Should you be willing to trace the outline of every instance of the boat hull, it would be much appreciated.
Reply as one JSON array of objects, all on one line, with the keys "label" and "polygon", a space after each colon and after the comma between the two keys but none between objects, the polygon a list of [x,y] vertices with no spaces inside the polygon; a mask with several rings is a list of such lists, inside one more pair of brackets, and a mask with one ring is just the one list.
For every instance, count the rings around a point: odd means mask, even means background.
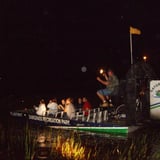
[{"label": "boat hull", "polygon": [[62,118],[57,118],[46,116],[39,116],[34,114],[30,114],[23,111],[16,111],[14,112],[10,112],[10,115],[14,117],[24,118],[28,120],[29,120],[29,122],[38,124],[39,125],[43,125],[48,126],[52,128],[65,129],[69,129],[83,131],[99,133],[103,133],[120,134],[127,134],[130,132],[136,131],[133,128],[133,126],[129,126],[125,125],[125,123],[118,121],[107,121],[99,123],[100,122],[89,122],[78,120],[73,119],[73,120],[66,119]]}]

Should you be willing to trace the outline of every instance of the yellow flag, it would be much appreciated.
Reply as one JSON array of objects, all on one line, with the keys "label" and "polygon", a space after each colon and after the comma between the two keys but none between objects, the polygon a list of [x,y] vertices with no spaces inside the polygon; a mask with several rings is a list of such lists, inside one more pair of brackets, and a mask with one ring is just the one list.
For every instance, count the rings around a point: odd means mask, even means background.
[{"label": "yellow flag", "polygon": [[141,30],[138,29],[130,26],[130,34],[135,34],[140,35],[141,34]]}]

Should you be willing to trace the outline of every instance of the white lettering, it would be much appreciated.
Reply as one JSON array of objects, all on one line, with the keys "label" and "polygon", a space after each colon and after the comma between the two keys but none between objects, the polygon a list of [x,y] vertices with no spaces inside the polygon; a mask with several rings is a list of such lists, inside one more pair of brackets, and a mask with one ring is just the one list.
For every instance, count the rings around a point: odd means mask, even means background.
[{"label": "white lettering", "polygon": [[22,117],[24,115],[22,113],[14,112],[10,112],[10,115],[16,117]]},{"label": "white lettering", "polygon": [[66,125],[70,125],[70,120],[59,119],[57,118],[46,117],[34,115],[29,115],[29,118],[30,120],[41,121],[48,123],[61,124]]}]

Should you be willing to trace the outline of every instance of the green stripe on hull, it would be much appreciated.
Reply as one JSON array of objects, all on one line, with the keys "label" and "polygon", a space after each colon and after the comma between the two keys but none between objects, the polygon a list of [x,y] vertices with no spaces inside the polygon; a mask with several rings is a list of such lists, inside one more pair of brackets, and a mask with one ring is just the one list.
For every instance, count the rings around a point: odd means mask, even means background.
[{"label": "green stripe on hull", "polygon": [[77,130],[86,131],[94,132],[101,133],[116,133],[114,134],[118,133],[116,134],[123,133],[121,134],[126,133],[124,134],[128,133],[128,127],[105,127],[107,128],[103,127],[77,127]]},{"label": "green stripe on hull", "polygon": [[81,126],[82,127],[74,126],[50,126],[51,128],[66,129],[73,129],[81,131],[86,131],[98,133],[104,133],[119,134],[128,134],[129,132],[129,127],[125,126],[127,127],[87,127],[83,126],[85,127]]}]

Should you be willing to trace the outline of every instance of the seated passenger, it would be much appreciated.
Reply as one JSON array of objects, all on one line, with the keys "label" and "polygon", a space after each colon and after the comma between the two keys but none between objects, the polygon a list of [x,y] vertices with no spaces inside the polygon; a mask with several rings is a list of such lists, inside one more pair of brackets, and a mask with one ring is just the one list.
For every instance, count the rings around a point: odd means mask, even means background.
[{"label": "seated passenger", "polygon": [[85,111],[85,116],[89,115],[88,114],[88,112],[91,108],[92,110],[92,107],[90,103],[86,97],[83,97],[82,99],[83,103],[82,110]]},{"label": "seated passenger", "polygon": [[67,98],[66,101],[64,111],[66,114],[67,118],[71,119],[75,117],[75,106],[73,104],[73,99],[71,98]]},{"label": "seated passenger", "polygon": [[76,109],[81,110],[82,110],[83,105],[83,101],[81,97],[78,97],[76,107]]},{"label": "seated passenger", "polygon": [[57,99],[55,98],[53,99],[51,99],[48,104],[47,107],[48,111],[47,109],[47,115],[53,115],[53,116],[58,112],[58,108]]},{"label": "seated passenger", "polygon": [[65,99],[62,99],[61,102],[62,103],[58,105],[58,110],[60,111],[64,111],[65,103]]},{"label": "seated passenger", "polygon": [[36,114],[41,116],[45,116],[46,112],[46,107],[44,99],[42,99],[41,98],[40,103],[38,107],[34,107],[36,111]]}]

